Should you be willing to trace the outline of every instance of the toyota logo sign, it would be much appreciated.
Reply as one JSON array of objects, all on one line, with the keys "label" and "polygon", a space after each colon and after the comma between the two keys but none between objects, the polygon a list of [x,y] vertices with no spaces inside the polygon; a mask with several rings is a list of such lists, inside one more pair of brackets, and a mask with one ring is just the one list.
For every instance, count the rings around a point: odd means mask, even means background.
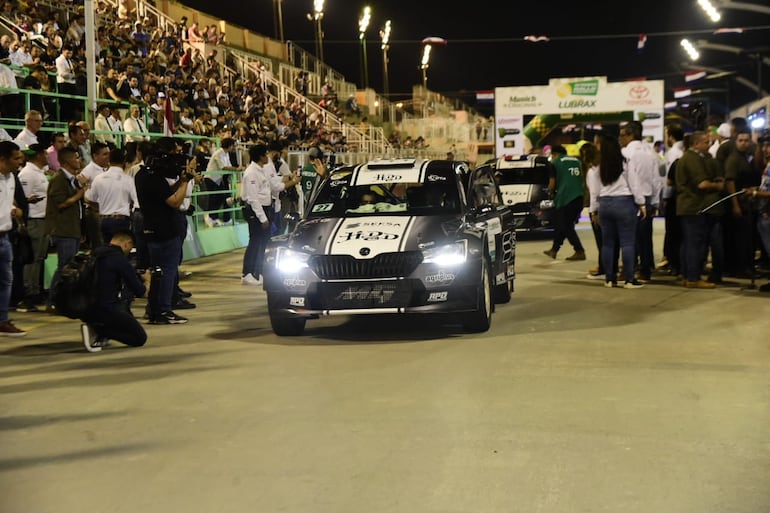
[{"label": "toyota logo sign", "polygon": [[649,87],[639,85],[634,87],[630,88],[629,92],[629,96],[635,99],[642,99],[647,97],[650,93]]}]

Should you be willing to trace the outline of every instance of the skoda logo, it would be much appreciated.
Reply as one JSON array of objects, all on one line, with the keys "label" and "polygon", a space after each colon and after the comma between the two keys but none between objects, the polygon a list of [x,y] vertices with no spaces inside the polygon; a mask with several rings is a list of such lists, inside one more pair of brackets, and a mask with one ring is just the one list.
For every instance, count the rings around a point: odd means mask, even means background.
[{"label": "skoda logo", "polygon": [[629,96],[630,96],[636,99],[641,99],[647,97],[650,93],[649,89],[645,86],[633,86],[629,91]]},{"label": "skoda logo", "polygon": [[366,256],[370,254],[370,248],[364,247],[359,250],[359,254],[362,256]]}]

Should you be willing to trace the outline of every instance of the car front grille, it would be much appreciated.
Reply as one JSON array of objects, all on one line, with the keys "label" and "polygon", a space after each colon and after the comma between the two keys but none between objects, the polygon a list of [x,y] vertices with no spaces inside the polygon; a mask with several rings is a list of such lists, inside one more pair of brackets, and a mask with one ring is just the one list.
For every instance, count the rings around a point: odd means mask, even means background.
[{"label": "car front grille", "polygon": [[411,252],[384,253],[370,259],[357,259],[347,255],[324,255],[312,257],[309,264],[318,277],[325,280],[386,278],[403,277],[409,276],[422,261],[423,257],[421,252],[415,251]]},{"label": "car front grille", "polygon": [[412,295],[412,287],[409,279],[383,282],[354,282],[342,283],[326,282],[318,285],[318,294],[322,304],[321,308],[332,310],[379,308],[394,308],[410,306]]}]

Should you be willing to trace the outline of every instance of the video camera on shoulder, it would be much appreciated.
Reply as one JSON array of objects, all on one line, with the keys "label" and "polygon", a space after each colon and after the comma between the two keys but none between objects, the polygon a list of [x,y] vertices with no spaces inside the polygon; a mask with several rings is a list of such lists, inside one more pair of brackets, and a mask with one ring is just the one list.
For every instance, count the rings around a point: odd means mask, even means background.
[{"label": "video camera on shoulder", "polygon": [[146,167],[152,172],[156,172],[169,179],[174,179],[186,172],[188,156],[182,153],[159,153],[161,154],[151,155],[145,159]]}]

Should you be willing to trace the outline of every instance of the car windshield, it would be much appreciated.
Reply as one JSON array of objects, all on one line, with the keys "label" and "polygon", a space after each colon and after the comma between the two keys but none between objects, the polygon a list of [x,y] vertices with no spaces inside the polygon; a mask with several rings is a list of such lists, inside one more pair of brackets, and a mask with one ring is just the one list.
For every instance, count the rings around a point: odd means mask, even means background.
[{"label": "car windshield", "polygon": [[430,172],[421,183],[412,182],[365,179],[356,176],[353,171],[343,171],[335,173],[324,182],[308,212],[307,218],[344,217],[378,215],[442,215],[458,213],[460,209],[459,189],[454,175]]},{"label": "car windshield", "polygon": [[525,160],[509,164],[507,163],[502,164],[497,167],[496,176],[500,185],[527,184],[539,184],[544,185],[548,183],[548,167],[545,161],[536,160],[532,162]]}]

